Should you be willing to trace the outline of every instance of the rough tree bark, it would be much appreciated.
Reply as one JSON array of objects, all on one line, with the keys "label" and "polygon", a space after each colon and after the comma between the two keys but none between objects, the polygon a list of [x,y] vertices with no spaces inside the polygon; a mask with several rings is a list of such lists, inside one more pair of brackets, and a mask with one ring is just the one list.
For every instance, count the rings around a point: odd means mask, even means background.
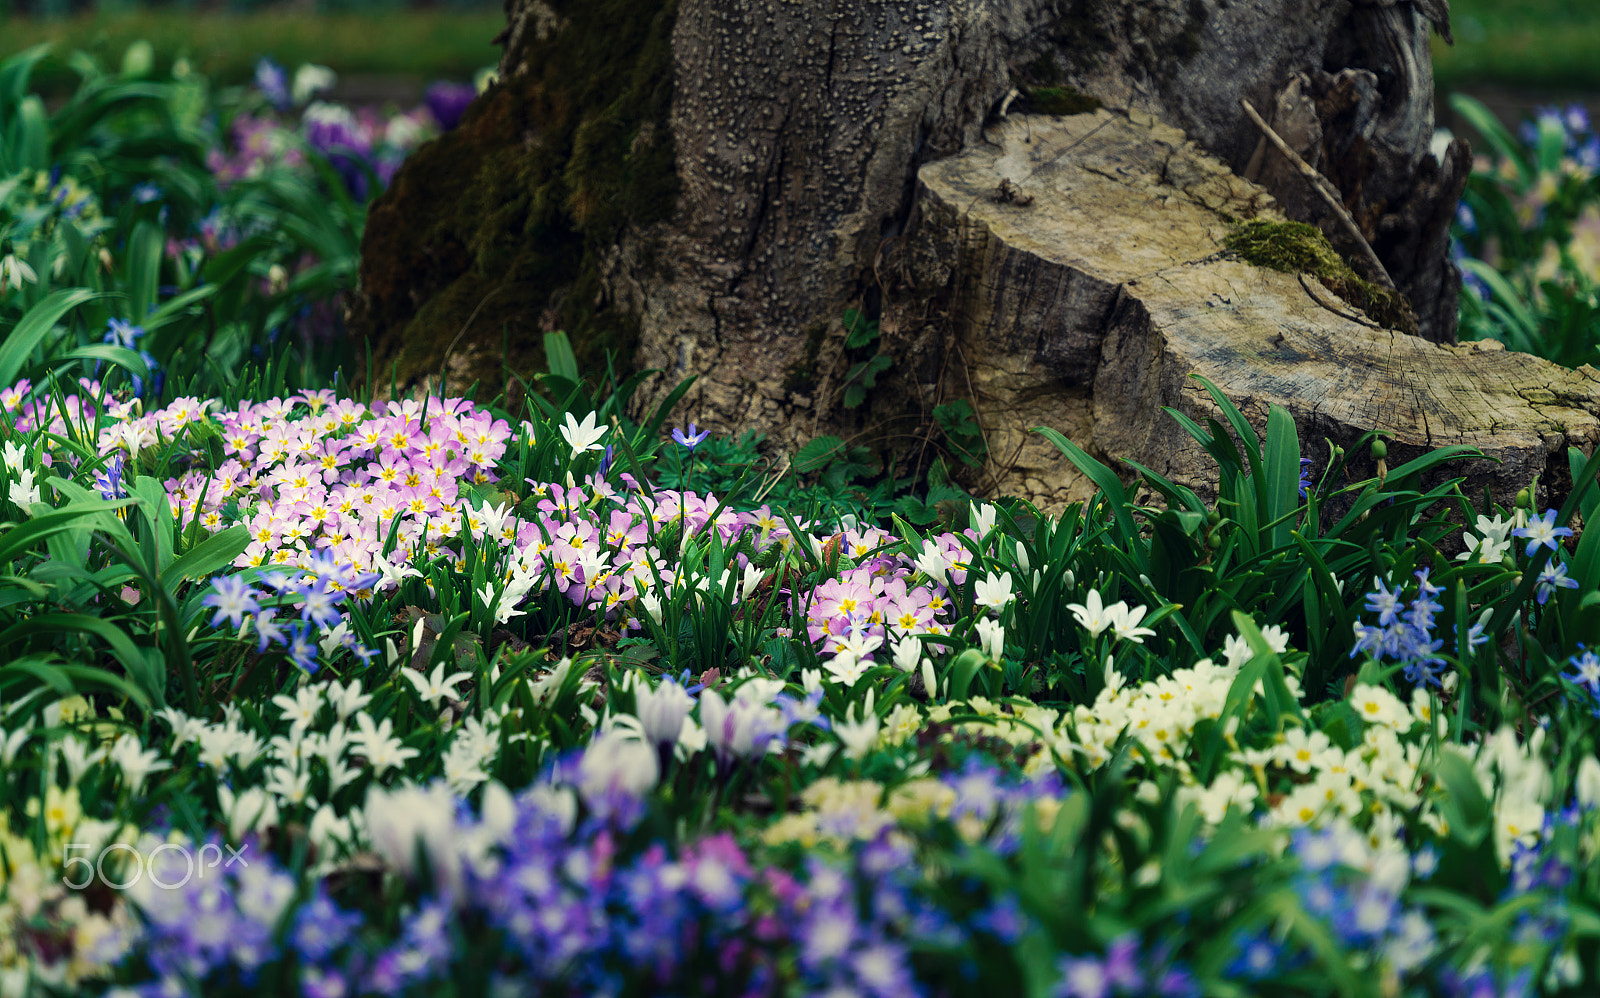
[{"label": "rough tree bark", "polygon": [[[1292,146],[1337,185],[1344,204],[1411,305],[1416,330],[1429,341],[1452,340],[1458,277],[1446,258],[1447,224],[1467,172],[1467,150],[1457,143],[1439,163],[1427,150],[1433,127],[1429,23],[1449,31],[1444,0],[569,0],[508,0],[500,83],[474,105],[461,128],[414,155],[371,214],[352,329],[370,341],[385,381],[392,364],[407,388],[448,373],[452,386],[501,387],[503,359],[522,376],[538,368],[538,332],[565,327],[589,362],[611,351],[626,365],[665,371],[637,400],[646,408],[687,375],[697,376],[687,415],[716,430],[759,429],[780,449],[827,430],[890,443],[932,437],[931,405],[975,394],[971,373],[938,352],[957,332],[959,273],[939,288],[884,273],[905,256],[930,187],[917,179],[925,165],[986,146],[1001,119],[1105,108],[1148,115],[1180,130],[1236,173],[1257,179],[1289,215],[1322,226],[1338,243],[1338,228],[1240,110],[1242,98],[1259,107]],[[881,349],[895,361],[864,408],[841,408],[841,382],[856,356],[845,349],[841,315],[852,306],[881,321]],[[1134,219],[1102,218],[1098,230],[1114,240]],[[1039,420],[1069,429],[1071,411]],[[1015,409],[1019,401],[999,395],[988,408]],[[1065,348],[1039,342],[1040,361]]]}]

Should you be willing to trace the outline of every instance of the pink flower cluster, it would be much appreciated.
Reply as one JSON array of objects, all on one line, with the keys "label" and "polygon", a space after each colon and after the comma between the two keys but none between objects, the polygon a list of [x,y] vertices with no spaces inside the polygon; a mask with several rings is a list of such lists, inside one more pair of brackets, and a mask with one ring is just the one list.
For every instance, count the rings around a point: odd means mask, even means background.
[{"label": "pink flower cluster", "polygon": [[[501,460],[519,435],[528,446],[548,429],[526,422],[516,429],[465,399],[379,402],[371,407],[324,390],[217,411],[217,401],[181,398],[159,411],[138,415],[134,404],[107,401],[98,423],[101,454],[123,453],[131,470],[142,452],[178,446],[178,466],[193,460],[193,468],[165,482],[172,514],[181,527],[198,520],[210,532],[242,522],[252,537],[235,566],[297,568],[314,573],[331,563],[378,576],[375,589],[392,589],[442,557],[463,571],[469,535],[495,582],[479,594],[501,622],[521,613],[515,608],[531,593],[554,588],[576,606],[639,626],[642,612],[660,618],[663,599],[688,587],[731,593],[735,602],[752,598],[768,575],[741,551],[723,579],[688,578],[668,540],[716,530],[725,545],[760,552],[796,541],[782,518],[768,507],[736,512],[711,495],[648,489],[624,474],[625,493],[597,474],[578,486],[528,480],[526,497],[487,487],[473,500],[463,486],[496,484]],[[802,540],[815,552],[841,557],[839,573],[803,596],[808,637],[832,653],[843,636],[885,638],[948,631],[950,612],[944,571],[933,578],[901,550],[899,539],[879,528],[847,529],[825,542],[808,535]],[[98,385],[84,384],[88,402],[71,395],[65,415],[26,400],[26,385],[0,392],[0,401],[17,414],[19,429],[47,422],[61,434],[69,421],[94,426]],[[964,574],[967,549],[949,533],[929,542],[957,585]],[[216,445],[225,457],[214,469],[201,455]]]}]

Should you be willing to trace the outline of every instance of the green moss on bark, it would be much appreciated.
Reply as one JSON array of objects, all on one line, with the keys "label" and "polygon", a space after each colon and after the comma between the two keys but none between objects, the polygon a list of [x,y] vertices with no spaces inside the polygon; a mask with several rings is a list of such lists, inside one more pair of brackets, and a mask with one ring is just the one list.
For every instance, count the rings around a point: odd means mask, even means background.
[{"label": "green moss on bark", "polygon": [[1299,222],[1276,222],[1257,219],[1246,222],[1232,230],[1224,239],[1224,246],[1249,263],[1283,272],[1311,274],[1342,299],[1359,309],[1382,326],[1415,335],[1418,330],[1415,317],[1405,297],[1360,278],[1315,226]]},{"label": "green moss on bark", "polygon": [[567,330],[584,370],[602,370],[608,352],[629,367],[638,336],[638,318],[606,301],[600,276],[603,256],[629,226],[640,227],[669,218],[675,208],[678,182],[668,120],[673,76],[670,43],[677,0],[554,0],[548,4],[563,25],[541,41],[529,29],[510,61],[529,69],[497,85],[472,105],[462,125],[410,156],[371,214],[363,247],[361,304],[352,316],[353,331],[370,339],[382,381],[394,361],[406,386],[438,373],[451,353],[484,356],[471,370],[490,393],[505,383],[500,366],[502,342],[513,371],[524,377],[543,369],[542,332],[550,326]]}]

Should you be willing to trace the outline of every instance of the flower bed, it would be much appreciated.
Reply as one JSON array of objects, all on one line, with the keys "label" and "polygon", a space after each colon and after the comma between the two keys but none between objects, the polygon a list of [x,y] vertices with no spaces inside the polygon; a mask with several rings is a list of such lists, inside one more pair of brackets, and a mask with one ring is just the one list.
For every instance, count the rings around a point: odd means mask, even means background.
[{"label": "flower bed", "polygon": [[[425,115],[369,119],[325,107],[292,117],[319,77],[263,68],[257,93],[213,101],[194,79],[148,80],[131,57],[121,75],[85,68],[83,92],[52,117],[29,95],[1,95],[0,202],[0,748],[0,994],[655,994],[1404,995],[1593,994],[1600,986],[1598,532],[1597,460],[1573,451],[1561,482],[1533,483],[1509,510],[1437,482],[1443,461],[1473,459],[1458,445],[1390,469],[1380,438],[1311,468],[1287,413],[1270,411],[1263,434],[1210,385],[1216,420],[1184,424],[1219,464],[1216,500],[1147,474],[1161,508],[1136,508],[1125,480],[1052,430],[1040,428],[1101,491],[1053,518],[1019,501],[972,502],[936,467],[926,483],[871,473],[871,452],[830,437],[806,449],[816,477],[757,480],[755,443],[667,427],[671,406],[630,419],[631,380],[584,381],[561,334],[546,339],[551,368],[517,409],[495,400],[353,396],[326,349],[333,294],[352,276],[365,204]],[[960,420],[961,454],[982,453],[976,423]],[[439,93],[438,126],[466,95]],[[0,69],[25,81],[30,55]]]}]

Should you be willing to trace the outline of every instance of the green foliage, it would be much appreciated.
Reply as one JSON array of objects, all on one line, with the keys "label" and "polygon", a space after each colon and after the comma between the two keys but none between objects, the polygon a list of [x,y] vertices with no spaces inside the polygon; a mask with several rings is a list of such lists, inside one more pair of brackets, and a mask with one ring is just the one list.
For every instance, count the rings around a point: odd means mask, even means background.
[{"label": "green foliage", "polygon": [[1465,285],[1461,297],[1461,336],[1468,339],[1497,338],[1513,349],[1538,355],[1569,367],[1600,361],[1600,139],[1585,115],[1546,108],[1514,137],[1483,104],[1463,94],[1453,95],[1451,105],[1483,138],[1491,155],[1472,174],[1453,230]]}]

